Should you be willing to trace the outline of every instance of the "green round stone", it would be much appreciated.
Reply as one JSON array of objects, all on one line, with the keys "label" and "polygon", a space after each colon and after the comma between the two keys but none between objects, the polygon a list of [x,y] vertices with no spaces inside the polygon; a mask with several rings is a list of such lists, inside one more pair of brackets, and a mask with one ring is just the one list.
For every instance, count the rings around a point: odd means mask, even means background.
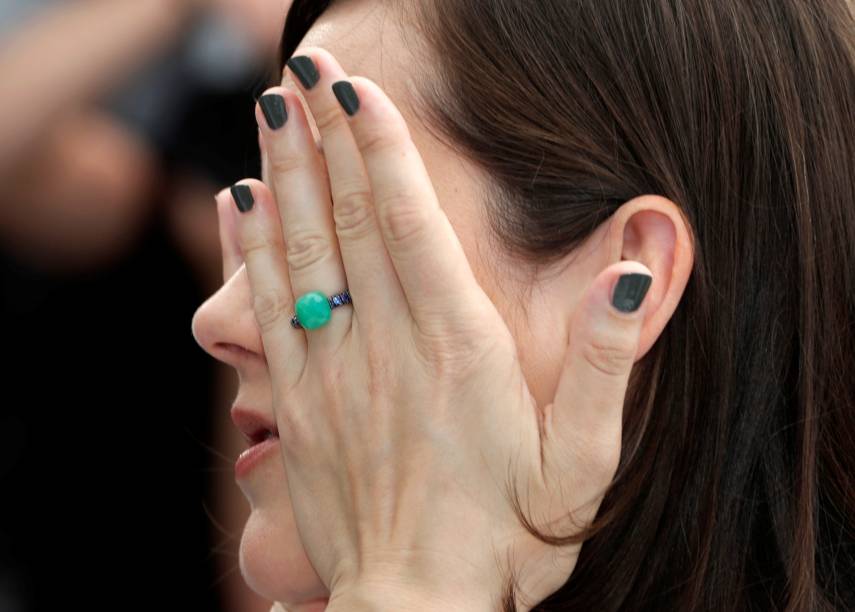
[{"label": "green round stone", "polygon": [[295,304],[296,313],[299,323],[306,329],[316,329],[326,324],[331,319],[331,308],[329,304],[328,299],[322,292],[316,291],[307,293],[300,297]]}]

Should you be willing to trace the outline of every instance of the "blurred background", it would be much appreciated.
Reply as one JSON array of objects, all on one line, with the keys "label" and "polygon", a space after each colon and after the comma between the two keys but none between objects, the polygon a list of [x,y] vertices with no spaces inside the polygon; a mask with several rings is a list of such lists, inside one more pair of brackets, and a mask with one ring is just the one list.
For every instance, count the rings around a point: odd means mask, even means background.
[{"label": "blurred background", "polygon": [[249,506],[234,481],[233,463],[245,444],[228,417],[237,382],[235,373],[203,352],[190,333],[193,311],[223,284],[214,193],[244,177],[260,177],[254,101],[277,78],[275,55],[289,0],[0,0],[0,280],[2,287],[3,388],[0,433],[0,612],[51,610],[80,605],[89,610],[137,609],[269,612],[270,604],[245,587],[238,565],[238,544]]}]

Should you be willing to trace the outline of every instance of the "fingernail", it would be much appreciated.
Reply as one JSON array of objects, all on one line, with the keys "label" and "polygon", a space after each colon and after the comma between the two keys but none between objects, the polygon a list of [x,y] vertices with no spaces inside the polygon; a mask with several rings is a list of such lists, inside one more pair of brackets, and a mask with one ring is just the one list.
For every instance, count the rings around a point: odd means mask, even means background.
[{"label": "fingernail", "polygon": [[237,207],[242,214],[250,210],[254,204],[254,199],[250,187],[246,185],[236,185],[231,188],[231,192]]},{"label": "fingernail", "polygon": [[314,63],[309,56],[298,56],[290,58],[287,62],[287,65],[296,75],[306,89],[311,89],[318,81],[320,76]]},{"label": "fingernail", "polygon": [[286,122],[288,117],[284,97],[277,94],[268,94],[263,96],[259,99],[259,103],[268,125],[272,130],[276,130],[282,127]]},{"label": "fingernail", "polygon": [[646,274],[634,273],[629,273],[621,276],[615,288],[612,301],[614,307],[620,311],[628,313],[636,311],[640,306],[643,301],[652,282],[652,277]]},{"label": "fingernail", "polygon": [[345,80],[336,82],[332,85],[332,89],[337,99],[348,115],[353,116],[359,108],[359,100],[355,91],[351,83]]}]

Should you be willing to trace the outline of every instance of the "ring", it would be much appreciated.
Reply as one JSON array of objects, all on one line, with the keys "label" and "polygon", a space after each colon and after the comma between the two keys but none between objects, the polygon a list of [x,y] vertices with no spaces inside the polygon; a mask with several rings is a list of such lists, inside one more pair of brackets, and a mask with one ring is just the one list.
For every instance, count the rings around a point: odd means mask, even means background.
[{"label": "ring", "polygon": [[331,310],[337,307],[353,303],[348,288],[343,291],[328,298],[324,293],[317,291],[305,293],[295,303],[296,314],[291,319],[291,324],[293,328],[317,329],[327,324],[331,318]]}]

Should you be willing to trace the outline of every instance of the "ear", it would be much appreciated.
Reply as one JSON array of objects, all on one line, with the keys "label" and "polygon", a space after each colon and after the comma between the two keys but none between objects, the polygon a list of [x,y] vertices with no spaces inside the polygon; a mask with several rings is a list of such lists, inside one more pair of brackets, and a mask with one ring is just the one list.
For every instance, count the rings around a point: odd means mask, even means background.
[{"label": "ear", "polygon": [[653,272],[653,279],[646,298],[647,304],[646,315],[642,327],[636,359],[641,359],[655,342],[672,316],[684,292],[693,266],[694,256],[694,244],[690,225],[678,206],[669,199],[657,195],[642,195],[628,201],[613,214],[608,226],[606,240],[602,246],[609,251],[605,256],[608,265],[623,260],[639,261]]}]

